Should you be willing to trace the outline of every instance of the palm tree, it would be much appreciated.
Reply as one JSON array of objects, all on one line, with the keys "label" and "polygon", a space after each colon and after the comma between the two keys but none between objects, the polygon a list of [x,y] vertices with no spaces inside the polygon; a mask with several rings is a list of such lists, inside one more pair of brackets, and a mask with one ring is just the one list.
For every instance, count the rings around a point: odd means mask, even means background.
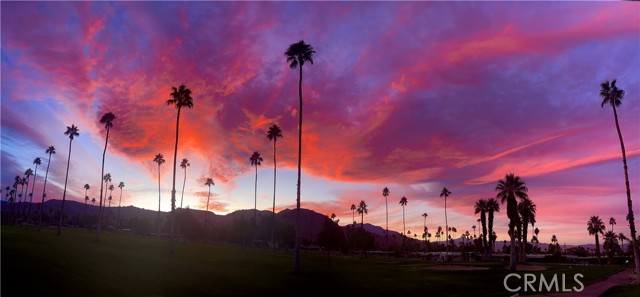
[{"label": "palm tree", "polygon": [[39,224],[39,229],[42,228],[42,218],[43,210],[44,200],[46,196],[46,187],[48,176],[49,167],[51,159],[52,154],[55,154],[55,148],[54,146],[50,146],[45,150],[46,154],[49,154],[48,162],[45,177],[43,188],[42,200],[40,205]]},{"label": "palm tree", "polygon": [[68,136],[70,140],[69,145],[69,151],[67,167],[65,179],[65,183],[63,192],[63,196],[60,213],[60,218],[58,226],[57,235],[61,235],[61,227],[63,222],[64,214],[64,206],[66,198],[66,189],[70,162],[71,152],[71,147],[72,141],[74,137],[79,136],[79,128],[72,124],[72,126],[67,126],[67,130],[63,133]]},{"label": "palm tree", "polygon": [[103,193],[102,195],[103,188],[103,184],[102,180],[104,176],[104,167],[107,148],[110,130],[113,126],[113,122],[116,118],[114,114],[110,112],[106,112],[108,113],[103,114],[99,121],[100,124],[104,125],[106,129],[105,143],[102,157],[101,170],[100,195],[99,200],[98,221],[96,231],[96,236],[95,241],[99,241],[100,237],[101,227],[102,209],[103,203]]},{"label": "palm tree", "polygon": [[185,158],[183,158],[181,162],[180,166],[184,171],[184,176],[183,187],[182,191],[180,208],[184,207],[183,206],[183,203],[184,191],[186,183],[186,170],[190,165],[189,160]]},{"label": "palm tree", "polygon": [[537,226],[534,230],[534,232],[536,239],[536,248],[538,247],[538,243],[539,243],[538,239],[539,237],[538,235],[540,231],[538,227]]},{"label": "palm tree", "polygon": [[446,245],[446,251],[448,254],[448,223],[446,206],[447,204],[447,197],[452,193],[445,187],[441,190],[440,197],[444,197],[445,199],[445,229],[446,235],[445,239]]},{"label": "palm tree", "polygon": [[120,195],[118,207],[118,209],[117,224],[120,225],[120,216],[121,202],[123,189],[125,186],[124,182],[119,182],[118,188],[119,188],[121,192]]},{"label": "palm tree", "polygon": [[254,198],[254,217],[252,229],[252,236],[255,231],[255,226],[257,222],[257,166],[261,166],[263,159],[260,155],[260,153],[258,152],[254,152],[250,158],[250,162],[252,166],[255,166],[255,177]]},{"label": "palm tree", "polygon": [[[103,177],[104,185],[104,193],[105,201],[103,205],[102,206],[103,208],[106,204],[106,200],[108,187],[107,185],[111,182],[112,182],[112,178],[110,173],[106,173]],[[100,219],[103,217],[103,213],[101,208],[99,213]]]},{"label": "palm tree", "polygon": [[26,205],[26,198],[27,194],[26,191],[28,191],[28,186],[30,178],[30,177],[34,175],[33,170],[29,168],[25,171],[25,172],[24,182],[23,182],[26,188],[24,202],[22,212],[23,223],[25,219]]},{"label": "palm tree", "polygon": [[277,124],[273,124],[269,129],[267,133],[267,138],[271,141],[273,141],[274,155],[274,192],[273,196],[272,217],[271,239],[272,245],[272,249],[275,249],[275,220],[276,216],[275,211],[276,189],[276,149],[276,143],[278,138],[282,138],[282,130]]},{"label": "palm tree", "polygon": [[424,220],[423,225],[426,230],[426,219],[428,216],[428,215],[426,212],[420,215],[424,218]]},{"label": "palm tree", "polygon": [[388,199],[387,199],[390,194],[390,190],[386,187],[384,188],[383,189],[382,194],[385,199],[386,215],[386,227],[385,232],[387,247],[388,245]]},{"label": "palm tree", "polygon": [[595,235],[596,249],[596,254],[598,258],[598,262],[600,266],[601,263],[600,248],[598,233],[603,234],[606,227],[605,226],[602,220],[597,216],[592,216],[588,222],[587,223],[589,235]]},{"label": "palm tree", "polygon": [[403,209],[403,235],[407,236],[406,235],[405,226],[405,206],[406,206],[408,202],[407,198],[403,196],[399,202]]},{"label": "palm tree", "polygon": [[307,61],[313,64],[313,56],[315,51],[311,45],[305,43],[302,39],[299,42],[291,44],[287,49],[284,54],[291,69],[296,69],[299,65],[299,123],[298,127],[299,131],[298,164],[297,180],[296,219],[295,251],[293,269],[295,273],[299,272],[300,236],[299,237],[300,229],[300,205],[301,183],[302,144],[303,103],[302,94],[302,90],[303,66]]},{"label": "palm tree", "polygon": [[37,177],[37,169],[40,164],[41,166],[41,158],[37,157],[36,157],[33,162],[34,166],[35,164],[34,176],[34,180],[32,185],[32,189],[30,195],[30,201],[28,213],[30,221],[31,220],[32,214],[31,212],[33,199],[33,194]]},{"label": "palm tree", "polygon": [[529,189],[525,186],[525,182],[520,179],[520,177],[511,173],[506,174],[504,179],[499,181],[495,189],[497,192],[497,198],[501,199],[501,203],[507,202],[507,214],[510,221],[509,226],[509,234],[511,238],[511,251],[510,268],[511,272],[514,272],[516,268],[516,249],[515,242],[516,236],[514,228],[521,223],[517,209],[517,202],[516,197],[522,200],[528,198],[527,193]]},{"label": "palm tree", "polygon": [[107,226],[109,223],[109,218],[111,217],[111,213],[110,206],[112,199],[112,192],[114,189],[114,187],[112,183],[109,187],[110,193],[108,197],[108,202],[109,200],[107,211]]},{"label": "palm tree", "polygon": [[640,254],[637,236],[636,235],[635,222],[632,204],[629,182],[625,147],[618,120],[617,109],[621,104],[625,94],[625,91],[617,88],[615,79],[612,82],[606,81],[601,84],[600,97],[602,98],[601,107],[603,107],[608,104],[612,107],[614,115],[615,123],[621,147],[625,179],[628,212],[627,217],[629,222],[631,239],[633,246],[634,259],[637,275],[640,270]]},{"label": "palm tree", "polygon": [[350,209],[351,209],[353,217],[353,222],[354,226],[356,224],[355,217],[355,212],[357,208],[355,204],[352,204]]},{"label": "palm tree", "polygon": [[173,236],[175,217],[174,218],[175,202],[175,189],[176,167],[178,146],[179,124],[180,116],[181,112],[181,108],[185,107],[189,108],[193,108],[193,100],[191,96],[191,90],[187,88],[182,84],[177,88],[172,86],[173,92],[170,94],[171,98],[165,101],[167,105],[174,105],[177,109],[177,118],[176,125],[175,146],[174,150],[173,173],[172,185],[171,200],[171,228],[170,249],[170,253],[173,253]]},{"label": "palm tree", "polygon": [[91,201],[93,205],[94,207],[95,205],[96,200],[94,196],[91,200]]},{"label": "palm tree", "polygon": [[159,198],[158,212],[157,219],[157,239],[159,239],[160,227],[160,211],[161,201],[160,180],[160,165],[166,162],[162,154],[158,153],[155,157],[153,161],[158,164],[158,178]]},{"label": "palm tree", "polygon": [[625,253],[624,248],[624,240],[629,240],[625,235],[624,233],[620,232],[618,235],[618,237],[621,242],[621,247],[623,256],[623,258]]},{"label": "palm tree", "polygon": [[368,214],[367,205],[362,199],[357,208],[357,212],[361,215],[361,229],[363,229],[363,222],[364,214]]},{"label": "palm tree", "polygon": [[[487,230],[487,221],[486,217],[487,207],[487,200],[483,199],[480,199],[475,203],[474,208],[474,213],[476,214],[480,213],[480,220],[482,228],[481,239],[482,245],[485,252],[486,253],[488,253]],[[474,227],[474,231],[475,233],[475,229]]]},{"label": "palm tree", "polygon": [[490,255],[493,251],[493,247],[495,246],[495,239],[493,235],[495,233],[493,230],[494,217],[494,213],[500,211],[500,206],[496,199],[492,198],[488,198],[486,204],[486,210],[488,213],[488,232],[489,238],[488,242],[489,244],[488,251]]},{"label": "palm tree", "polygon": [[211,186],[214,185],[212,178],[207,178],[205,184],[208,188],[209,192],[208,193],[208,197],[206,207],[205,217],[204,224],[204,229],[206,233],[207,218],[208,214],[208,207],[210,198],[210,194]]},{"label": "palm tree", "polygon": [[90,188],[90,185],[89,184],[85,184],[83,187],[85,190],[85,201],[84,214],[86,217],[86,210],[87,204],[89,200],[89,198],[87,194],[87,192]]},{"label": "palm tree", "polygon": [[529,223],[533,228],[536,222],[535,214],[536,216],[536,204],[531,201],[531,200],[527,198],[522,200],[522,202],[518,204],[518,210],[519,214],[522,219],[522,228],[523,242],[521,248],[521,261],[526,263],[526,247],[528,228]]},{"label": "palm tree", "polygon": [[609,219],[609,223],[611,226],[611,231],[613,231],[613,226],[616,225],[616,221],[615,218],[611,217]]}]

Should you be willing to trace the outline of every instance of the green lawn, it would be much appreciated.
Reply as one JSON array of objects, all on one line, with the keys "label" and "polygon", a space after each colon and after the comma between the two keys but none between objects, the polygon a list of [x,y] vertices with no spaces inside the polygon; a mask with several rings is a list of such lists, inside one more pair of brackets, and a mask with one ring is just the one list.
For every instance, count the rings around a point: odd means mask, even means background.
[{"label": "green lawn", "polygon": [[[362,259],[341,255],[332,257],[332,266],[327,266],[325,254],[303,253],[301,259],[302,274],[292,274],[292,253],[280,252],[272,253],[267,250],[249,249],[234,245],[201,243],[177,243],[175,255],[169,255],[167,241],[129,235],[104,233],[100,242],[93,242],[94,233],[76,230],[63,230],[63,236],[56,236],[53,229],[36,230],[2,225],[2,293],[17,292],[31,296],[244,296],[250,295],[311,296],[351,295],[360,296],[501,296],[514,295],[503,288],[503,279],[509,273],[504,268],[507,263],[457,263],[491,268],[483,271],[430,271],[429,266],[442,264],[415,260],[376,258]],[[585,275],[583,282],[590,283],[617,271],[619,267],[582,267],[559,265],[550,267],[544,274],[563,273],[570,275],[579,272]]]}]

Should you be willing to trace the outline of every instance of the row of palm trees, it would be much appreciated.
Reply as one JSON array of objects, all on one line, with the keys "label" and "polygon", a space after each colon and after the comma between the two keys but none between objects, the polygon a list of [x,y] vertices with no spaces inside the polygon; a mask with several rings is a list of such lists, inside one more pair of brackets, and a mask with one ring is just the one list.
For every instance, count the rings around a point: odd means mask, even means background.
[{"label": "row of palm trees", "polygon": [[[611,225],[611,229],[605,233],[606,227],[602,220],[599,216],[593,215],[595,216],[591,216],[587,223],[587,230],[589,234],[594,236],[596,245],[595,249],[599,264],[601,263],[600,244],[599,238],[599,234],[603,236],[604,240],[604,247],[606,251],[612,251],[608,254],[613,254],[618,247],[619,249],[618,243],[619,239],[624,247],[624,240],[630,241],[622,231],[618,234],[614,233],[614,229],[613,226],[616,225],[616,220],[612,216],[609,220],[609,224]],[[622,247],[621,252],[625,251]]]}]

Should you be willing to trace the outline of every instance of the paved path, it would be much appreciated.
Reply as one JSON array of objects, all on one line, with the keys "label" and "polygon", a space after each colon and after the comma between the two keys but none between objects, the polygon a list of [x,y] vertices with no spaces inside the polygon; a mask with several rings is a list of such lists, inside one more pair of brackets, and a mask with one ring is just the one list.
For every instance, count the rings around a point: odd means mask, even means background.
[{"label": "paved path", "polygon": [[588,297],[595,297],[599,296],[603,293],[608,289],[614,286],[620,285],[629,284],[633,283],[633,279],[629,276],[632,272],[632,268],[627,268],[613,275],[602,281],[586,286],[582,292],[573,292],[550,294],[546,296],[561,297],[571,297],[575,296]]}]

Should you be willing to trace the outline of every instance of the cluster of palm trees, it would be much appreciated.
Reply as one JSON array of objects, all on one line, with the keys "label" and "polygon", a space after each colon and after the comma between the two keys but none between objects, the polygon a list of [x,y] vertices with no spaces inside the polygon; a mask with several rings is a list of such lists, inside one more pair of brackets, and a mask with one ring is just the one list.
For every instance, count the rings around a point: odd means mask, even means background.
[{"label": "cluster of palm trees", "polygon": [[[595,252],[598,259],[598,263],[601,264],[601,259],[599,235],[602,235],[604,240],[603,248],[611,260],[615,253],[619,253],[624,254],[624,241],[629,240],[624,233],[615,234],[613,225],[616,225],[616,220],[612,216],[609,220],[609,222],[611,229],[605,232],[606,228],[605,224],[599,216],[594,215],[590,217],[587,223],[587,232],[595,237]],[[622,248],[619,243],[619,241],[622,245]]]}]

